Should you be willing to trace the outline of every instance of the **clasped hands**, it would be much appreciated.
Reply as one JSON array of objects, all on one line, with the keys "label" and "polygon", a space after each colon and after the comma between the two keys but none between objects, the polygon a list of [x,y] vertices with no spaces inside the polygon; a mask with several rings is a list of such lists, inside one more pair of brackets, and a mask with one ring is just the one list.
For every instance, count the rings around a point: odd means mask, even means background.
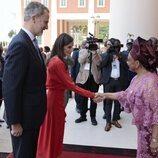
[{"label": "clasped hands", "polygon": [[105,98],[104,93],[95,93],[95,98],[94,96],[93,101],[97,103],[102,102]]}]

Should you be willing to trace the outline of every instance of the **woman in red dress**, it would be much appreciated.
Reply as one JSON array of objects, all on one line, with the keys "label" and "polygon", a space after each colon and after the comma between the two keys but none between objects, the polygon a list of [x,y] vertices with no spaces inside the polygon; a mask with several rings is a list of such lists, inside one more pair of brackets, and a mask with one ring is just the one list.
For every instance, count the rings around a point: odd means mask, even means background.
[{"label": "woman in red dress", "polygon": [[85,90],[75,85],[75,84],[71,79],[69,75],[67,66],[66,61],[66,57],[70,55],[72,51],[73,47],[73,38],[67,34],[66,33],[62,33],[56,40],[52,51],[51,57],[48,63],[47,72],[47,80],[46,84],[48,92],[47,95],[47,111],[44,122],[41,127],[40,132],[38,144],[37,154],[37,158],[61,158],[63,139],[64,133],[65,119],[66,115],[64,105],[64,90],[69,89],[77,93],[86,97],[89,97],[94,98],[96,94],[86,90]]}]

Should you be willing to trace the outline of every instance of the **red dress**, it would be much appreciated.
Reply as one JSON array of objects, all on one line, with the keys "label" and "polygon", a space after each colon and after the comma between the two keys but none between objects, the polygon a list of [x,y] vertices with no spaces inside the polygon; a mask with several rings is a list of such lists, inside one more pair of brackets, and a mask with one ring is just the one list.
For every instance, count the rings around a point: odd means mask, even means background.
[{"label": "red dress", "polygon": [[57,57],[53,57],[55,58],[52,58],[48,65],[47,72],[47,80],[46,85],[48,90],[47,97],[47,111],[44,122],[41,127],[40,132],[38,143],[37,156],[37,158],[57,158],[62,152],[63,137],[64,135],[65,118],[66,116],[64,104],[64,93],[65,89],[69,89],[77,93],[86,97],[89,97],[94,98],[95,94],[86,90],[84,90],[77,86],[75,84],[71,79],[65,65],[63,61],[62,61]]}]

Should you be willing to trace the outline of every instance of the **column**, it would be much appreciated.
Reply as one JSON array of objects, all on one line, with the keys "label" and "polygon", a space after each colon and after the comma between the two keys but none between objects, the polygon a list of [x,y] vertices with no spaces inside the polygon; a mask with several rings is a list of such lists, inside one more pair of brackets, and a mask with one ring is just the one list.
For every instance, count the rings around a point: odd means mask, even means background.
[{"label": "column", "polygon": [[51,33],[51,37],[52,41],[50,42],[54,43],[57,37],[57,1],[55,0],[51,0],[51,13],[50,17],[51,21],[50,19],[51,25],[52,28],[50,29],[52,30]]},{"label": "column", "polygon": [[140,36],[146,39],[147,39],[152,36],[157,37],[158,37],[158,0],[131,0],[111,0],[110,9],[110,20],[109,37],[120,38],[121,42],[125,44],[127,39],[127,34],[129,33],[134,35],[134,38],[137,38],[137,36]]},{"label": "column", "polygon": [[[90,31],[90,33],[94,34],[95,32],[94,31],[95,27],[93,22],[93,18],[92,18],[94,15],[94,0],[89,0],[89,4],[88,2],[89,6],[88,11],[89,16],[88,19],[88,34]],[[90,35],[88,35],[88,36],[89,36]]]}]

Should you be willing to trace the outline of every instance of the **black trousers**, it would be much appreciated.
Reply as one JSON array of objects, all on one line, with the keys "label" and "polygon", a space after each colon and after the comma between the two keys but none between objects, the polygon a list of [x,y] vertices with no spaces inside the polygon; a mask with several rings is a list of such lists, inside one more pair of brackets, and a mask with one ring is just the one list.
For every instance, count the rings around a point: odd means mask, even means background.
[{"label": "black trousers", "polygon": [[[119,116],[121,111],[120,104],[117,100],[106,99],[103,103],[104,103],[104,105],[103,109],[106,115],[106,120],[108,124],[109,122],[110,124],[111,120],[113,121],[117,121],[119,118]],[[117,92],[122,90],[123,88],[123,87],[120,83],[119,79],[117,80],[110,78],[110,80],[108,84],[103,85],[103,89],[105,93],[108,92]],[[114,104],[113,117],[111,117],[112,109],[113,102],[114,100]]]},{"label": "black trousers", "polygon": [[2,97],[3,99],[2,90],[2,81],[0,79],[0,108],[2,104]]},{"label": "black trousers", "polygon": [[39,129],[37,130],[24,130],[22,136],[18,137],[15,137],[11,135],[12,141],[13,150],[14,158],[36,158],[37,144],[38,143]]},{"label": "black trousers", "polygon": [[[81,99],[80,98],[81,96],[79,94],[75,93],[75,96],[74,96],[76,104],[76,108],[80,109],[81,105],[80,101]],[[77,85],[81,87],[81,86],[76,83],[76,85]]]},{"label": "black trousers", "polygon": [[[99,88],[99,84],[97,84],[94,80],[93,76],[91,75],[88,79],[85,84],[79,84],[80,87],[90,91],[93,92],[98,92]],[[88,98],[86,97],[80,96],[80,108],[81,112],[80,113],[81,117],[82,117],[86,118],[86,114],[88,110]],[[96,113],[97,103],[95,103],[91,98],[90,101],[90,116],[91,118],[95,118],[96,117]]]}]

